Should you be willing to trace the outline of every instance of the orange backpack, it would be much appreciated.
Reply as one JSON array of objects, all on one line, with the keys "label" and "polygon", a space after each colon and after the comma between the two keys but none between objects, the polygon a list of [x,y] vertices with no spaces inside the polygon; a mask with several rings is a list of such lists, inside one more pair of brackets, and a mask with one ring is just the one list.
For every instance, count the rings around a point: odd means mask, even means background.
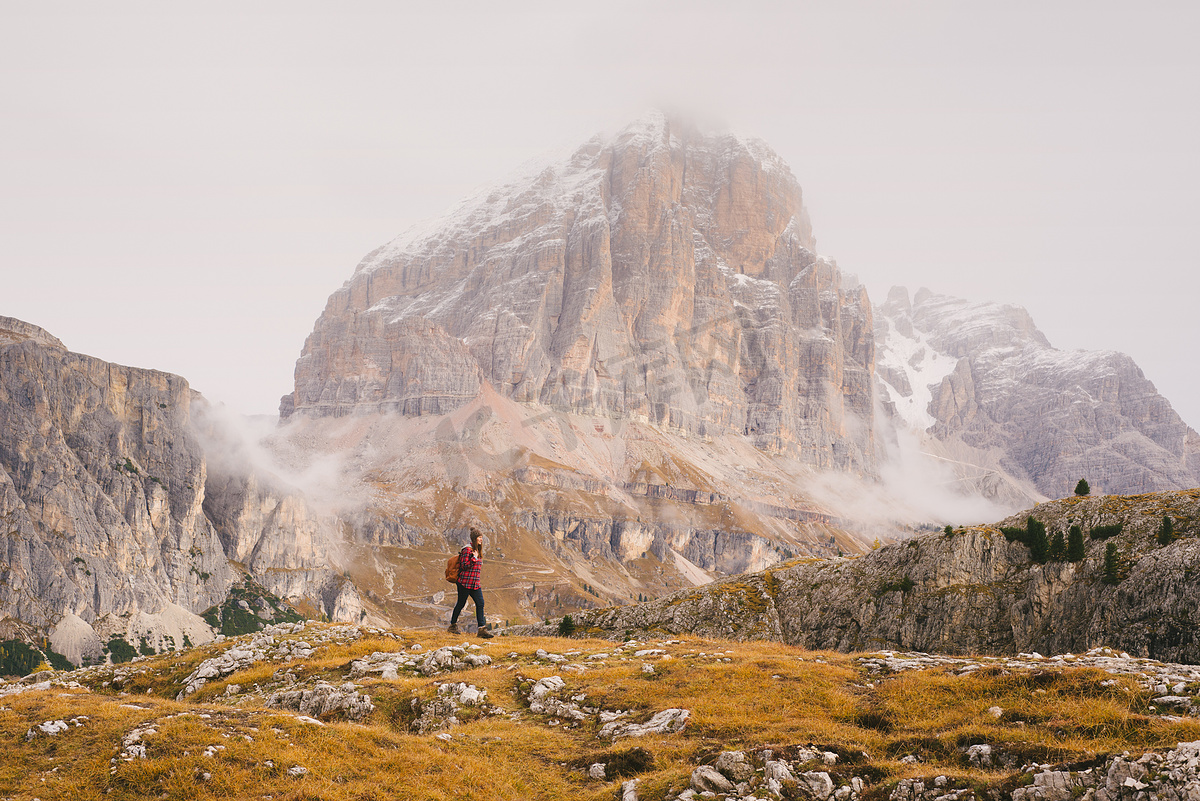
[{"label": "orange backpack", "polygon": [[457,583],[457,579],[459,567],[460,554],[457,554],[447,561],[445,572],[445,578],[447,582],[453,583]]}]

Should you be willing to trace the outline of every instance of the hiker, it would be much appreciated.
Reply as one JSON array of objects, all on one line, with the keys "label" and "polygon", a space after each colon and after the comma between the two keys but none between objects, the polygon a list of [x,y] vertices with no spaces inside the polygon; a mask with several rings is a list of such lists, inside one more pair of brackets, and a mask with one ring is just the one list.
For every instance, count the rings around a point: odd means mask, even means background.
[{"label": "hiker", "polygon": [[452,614],[448,632],[455,634],[461,633],[456,623],[465,605],[469,596],[474,602],[478,626],[478,638],[493,638],[492,634],[486,630],[486,621],[484,611],[484,601],[480,575],[482,558],[483,534],[472,526],[469,530],[471,544],[460,551],[456,583],[458,598]]}]

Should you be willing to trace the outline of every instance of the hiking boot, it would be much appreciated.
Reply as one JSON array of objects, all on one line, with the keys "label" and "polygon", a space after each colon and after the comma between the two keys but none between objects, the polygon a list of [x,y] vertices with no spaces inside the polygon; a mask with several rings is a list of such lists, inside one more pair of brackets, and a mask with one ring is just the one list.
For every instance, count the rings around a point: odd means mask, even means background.
[{"label": "hiking boot", "polygon": [[459,627],[455,624],[451,623],[448,628],[446,632],[453,634],[461,634]]},{"label": "hiking boot", "polygon": [[478,630],[477,635],[479,638],[488,639],[495,637],[490,631],[482,628]]}]

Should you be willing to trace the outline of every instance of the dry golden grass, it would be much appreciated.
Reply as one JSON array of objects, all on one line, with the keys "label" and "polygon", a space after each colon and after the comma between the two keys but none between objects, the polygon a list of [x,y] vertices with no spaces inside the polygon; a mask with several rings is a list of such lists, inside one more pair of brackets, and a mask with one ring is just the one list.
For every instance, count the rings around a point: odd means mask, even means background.
[{"label": "dry golden grass", "polygon": [[[1175,724],[1147,714],[1148,697],[1130,678],[1102,687],[1110,674],[1083,668],[1005,673],[991,667],[963,677],[932,669],[880,678],[866,675],[852,655],[808,652],[779,644],[684,640],[661,645],[672,657],[587,659],[587,655],[615,648],[609,641],[501,638],[484,647],[493,665],[431,677],[401,673],[397,680],[363,679],[355,682],[373,698],[377,710],[361,724],[330,719],[322,726],[304,722],[291,713],[262,709],[262,696],[247,691],[279,687],[273,674],[289,664],[262,663],[209,684],[184,702],[173,701],[183,677],[221,645],[136,662],[129,695],[103,688],[97,673],[92,693],[55,688],[0,698],[0,798],[82,799],[394,799],[612,799],[618,782],[587,780],[582,769],[636,744],[652,756],[652,765],[640,774],[639,797],[656,800],[683,789],[693,768],[724,750],[814,744],[849,755],[869,754],[868,762],[835,768],[835,774],[867,776],[878,789],[903,776],[946,774],[975,782],[998,783],[1011,773],[971,770],[961,752],[969,744],[990,742],[1026,759],[1063,762],[1120,750],[1163,749],[1180,741],[1200,739],[1200,724],[1189,718]],[[635,721],[672,706],[691,710],[688,726],[679,734],[609,741],[598,738],[596,722],[568,725],[530,714],[516,692],[520,676],[533,679],[554,674],[556,667],[534,656],[538,649],[581,652],[572,659],[588,667],[583,673],[561,671],[569,695],[585,694],[587,706],[633,710]],[[345,681],[352,660],[375,651],[398,651],[420,642],[426,650],[463,641],[444,632],[406,632],[320,648],[311,659],[290,664],[303,680]],[[412,698],[430,699],[445,680],[483,686],[499,713],[489,716],[467,709],[449,741],[410,732]],[[147,759],[122,760],[122,737],[147,724],[157,732],[144,738]],[[27,730],[41,722],[82,716],[89,719],[61,734],[25,740]],[[918,754],[925,764],[900,763],[907,754]],[[294,765],[308,768],[301,778],[287,775]],[[239,684],[243,692],[225,697],[228,685]],[[986,711],[995,705],[1005,710],[999,720]],[[643,673],[642,662],[654,664],[654,674]]]}]

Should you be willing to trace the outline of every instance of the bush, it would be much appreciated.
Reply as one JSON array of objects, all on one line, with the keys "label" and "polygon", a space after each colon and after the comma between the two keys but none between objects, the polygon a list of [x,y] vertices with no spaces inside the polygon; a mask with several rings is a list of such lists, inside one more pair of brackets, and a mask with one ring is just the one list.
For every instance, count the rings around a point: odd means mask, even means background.
[{"label": "bush", "polygon": [[1031,517],[1028,517],[1026,527],[1027,541],[1032,559],[1038,563],[1046,563],[1050,546],[1046,531],[1045,525]]},{"label": "bush", "polygon": [[1026,529],[1018,527],[1001,527],[1000,530],[1008,542],[1019,542],[1023,544],[1027,543]]},{"label": "bush", "polygon": [[915,586],[915,583],[907,574],[902,580],[887,582],[880,586],[880,594],[896,591],[907,592]]},{"label": "bush", "polygon": [[1076,562],[1082,561],[1085,557],[1085,549],[1083,533],[1081,528],[1078,524],[1074,524],[1069,528],[1068,539],[1067,557],[1069,561]]},{"label": "bush", "polygon": [[1074,494],[1081,497],[1090,495],[1090,487],[1086,479],[1081,478],[1075,487]]},{"label": "bush", "polygon": [[1123,523],[1117,523],[1117,524],[1093,527],[1089,532],[1089,536],[1094,539],[1107,539],[1120,534],[1123,528]]},{"label": "bush", "polygon": [[955,533],[952,525],[948,524],[944,527],[944,532],[945,536],[951,536]]},{"label": "bush", "polygon": [[118,636],[113,636],[105,646],[104,651],[110,654],[113,663],[121,663],[130,661],[138,654],[134,647],[122,638]]},{"label": "bush", "polygon": [[1172,518],[1164,515],[1162,522],[1157,535],[1157,540],[1160,545],[1169,545],[1175,538]]},{"label": "bush", "polygon": [[566,615],[559,621],[557,632],[559,636],[568,637],[572,635],[576,629],[576,625],[573,619],[570,615]]},{"label": "bush", "polygon": [[53,650],[48,639],[43,639],[42,644],[42,651],[50,665],[54,670],[67,671],[74,670],[76,666],[72,662],[63,655]]},{"label": "bush", "polygon": [[1104,577],[1103,579],[1105,583],[1114,585],[1120,582],[1120,568],[1118,551],[1115,543],[1108,543],[1106,547],[1104,567]]}]

